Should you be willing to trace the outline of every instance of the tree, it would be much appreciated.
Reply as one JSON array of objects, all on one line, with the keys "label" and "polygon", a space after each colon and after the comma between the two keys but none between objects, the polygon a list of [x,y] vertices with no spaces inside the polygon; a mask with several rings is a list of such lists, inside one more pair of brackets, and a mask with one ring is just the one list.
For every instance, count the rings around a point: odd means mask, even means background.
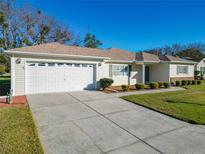
[{"label": "tree", "polygon": [[96,39],[96,36],[90,33],[88,33],[85,35],[84,42],[84,47],[95,48],[97,48],[102,45],[101,41]]},{"label": "tree", "polygon": [[200,42],[196,42],[198,43],[190,43],[185,45],[177,44],[169,45],[171,46],[166,45],[162,47],[149,50],[145,50],[142,52],[146,52],[154,54],[160,56],[160,55],[164,55],[168,54],[169,55],[178,56],[182,58],[188,58],[193,60],[198,61],[205,57],[205,44]]},{"label": "tree", "polygon": [[177,53],[176,55],[180,57],[188,58],[195,61],[199,61],[203,59],[205,57],[203,53],[203,52],[198,49],[194,48],[188,48],[190,49],[186,49]]},{"label": "tree", "polygon": [[[54,18],[46,15],[42,12],[30,6],[25,6],[17,8],[16,9],[14,0],[0,0],[0,48],[9,49],[18,47],[34,45],[43,43],[52,42],[68,43],[72,39],[72,33],[68,27],[59,22]],[[9,60],[1,52],[0,56],[0,60],[1,72],[5,70],[9,70]]]},{"label": "tree", "polygon": [[42,12],[30,6],[25,6],[17,8],[13,6],[15,6],[15,4],[13,0],[1,0],[0,3],[0,45],[5,49],[7,49],[38,44],[51,42],[70,43],[68,42],[72,40],[72,33],[68,27],[59,22],[54,18],[46,15]]}]

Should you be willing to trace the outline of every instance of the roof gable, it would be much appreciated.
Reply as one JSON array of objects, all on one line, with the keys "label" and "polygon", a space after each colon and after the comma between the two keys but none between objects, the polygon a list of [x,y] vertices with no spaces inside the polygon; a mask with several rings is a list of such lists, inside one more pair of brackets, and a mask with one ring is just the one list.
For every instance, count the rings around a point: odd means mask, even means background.
[{"label": "roof gable", "polygon": [[135,53],[130,52],[128,51],[115,48],[110,48],[112,49],[109,49],[105,52],[107,56],[111,58],[111,60],[117,60],[130,61],[134,61],[135,59]]},{"label": "roof gable", "polygon": [[144,62],[148,61],[151,62],[151,61],[155,62],[159,62],[160,60],[158,56],[156,55],[144,52],[137,52],[135,57],[136,61],[146,61]]}]

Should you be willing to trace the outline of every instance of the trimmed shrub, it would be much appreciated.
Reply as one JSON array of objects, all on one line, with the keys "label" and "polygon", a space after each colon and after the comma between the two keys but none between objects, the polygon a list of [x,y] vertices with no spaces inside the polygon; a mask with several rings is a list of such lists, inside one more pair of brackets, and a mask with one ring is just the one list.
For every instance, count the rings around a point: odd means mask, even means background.
[{"label": "trimmed shrub", "polygon": [[182,80],[182,84],[183,86],[188,85],[188,80]]},{"label": "trimmed shrub", "polygon": [[163,82],[158,82],[159,88],[162,88],[163,86]]},{"label": "trimmed shrub", "polygon": [[187,80],[187,85],[191,85],[192,83],[192,81],[191,80]]},{"label": "trimmed shrub", "polygon": [[145,87],[145,85],[143,84],[135,84],[135,88],[138,89],[144,89]]},{"label": "trimmed shrub", "polygon": [[192,85],[196,85],[197,83],[197,81],[196,80],[192,80]]},{"label": "trimmed shrub", "polygon": [[99,83],[100,81],[100,88],[104,89],[103,90],[108,87],[112,85],[113,81],[112,79],[107,78],[104,78],[100,79]]},{"label": "trimmed shrub", "polygon": [[169,88],[170,87],[170,83],[166,82],[163,83],[163,84],[165,88]]},{"label": "trimmed shrub", "polygon": [[155,89],[159,88],[159,86],[158,82],[152,82],[151,84],[150,82],[150,87],[151,89]]},{"label": "trimmed shrub", "polygon": [[123,91],[128,91],[129,89],[129,85],[122,85],[121,87]]},{"label": "trimmed shrub", "polygon": [[176,87],[177,86],[181,86],[182,82],[181,84],[181,80],[180,82],[179,80],[175,82]]},{"label": "trimmed shrub", "polygon": [[201,80],[197,80],[197,85],[201,85],[202,83],[202,81]]}]

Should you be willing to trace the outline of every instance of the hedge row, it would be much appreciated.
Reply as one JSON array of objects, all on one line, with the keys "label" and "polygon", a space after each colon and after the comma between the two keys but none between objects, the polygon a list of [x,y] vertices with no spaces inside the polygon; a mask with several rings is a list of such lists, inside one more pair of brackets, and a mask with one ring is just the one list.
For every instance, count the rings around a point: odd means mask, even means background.
[{"label": "hedge row", "polygon": [[182,81],[178,80],[175,82],[176,87],[177,86],[181,86],[192,85],[198,85],[202,84],[202,81],[200,80],[180,80]]},{"label": "hedge row", "polygon": [[[170,87],[170,83],[166,82],[153,82],[149,84],[149,85],[151,89],[155,89],[164,87],[165,88],[169,88]],[[140,90],[145,88],[145,84],[144,84],[138,83],[140,84],[135,84],[135,86],[136,90]],[[128,85],[122,85],[121,87],[123,91],[128,91],[130,88],[130,86]]]}]

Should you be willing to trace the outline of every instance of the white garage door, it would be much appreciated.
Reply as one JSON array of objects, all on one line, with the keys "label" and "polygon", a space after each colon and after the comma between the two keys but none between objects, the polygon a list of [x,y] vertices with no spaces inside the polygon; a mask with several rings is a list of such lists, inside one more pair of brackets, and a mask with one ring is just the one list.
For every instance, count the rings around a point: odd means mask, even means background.
[{"label": "white garage door", "polygon": [[27,62],[26,67],[26,94],[46,93],[53,92],[74,91],[88,89],[94,89],[95,87],[95,79],[94,75],[95,75],[94,71],[95,71],[94,67],[95,65],[88,64],[60,63],[51,63],[37,62],[39,63],[33,62]]}]

